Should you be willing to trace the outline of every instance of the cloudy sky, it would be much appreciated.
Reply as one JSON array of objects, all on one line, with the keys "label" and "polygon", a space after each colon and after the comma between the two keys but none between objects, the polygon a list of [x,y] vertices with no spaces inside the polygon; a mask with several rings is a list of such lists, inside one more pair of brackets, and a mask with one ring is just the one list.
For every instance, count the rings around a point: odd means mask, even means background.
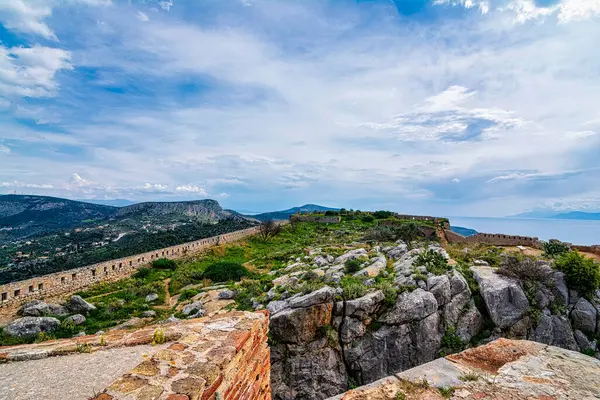
[{"label": "cloudy sky", "polygon": [[407,0],[383,1],[163,0],[0,0],[0,193],[42,194],[79,199],[175,200],[213,197],[229,208],[247,211],[281,209],[310,202],[347,208],[383,209],[433,215],[502,216],[538,208],[600,210],[600,0]]}]

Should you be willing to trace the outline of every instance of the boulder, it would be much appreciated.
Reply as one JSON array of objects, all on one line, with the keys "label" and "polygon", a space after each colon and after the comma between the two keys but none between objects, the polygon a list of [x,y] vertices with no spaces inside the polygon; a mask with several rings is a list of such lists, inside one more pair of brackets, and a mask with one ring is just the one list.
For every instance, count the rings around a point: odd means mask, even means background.
[{"label": "boulder", "polygon": [[[372,317],[375,313],[381,302],[384,298],[384,293],[380,290],[368,294],[360,298],[346,301],[345,310],[345,315],[348,317],[353,317],[362,320]],[[336,314],[340,313],[343,308],[343,303],[339,302],[336,306]]]},{"label": "boulder", "polygon": [[529,302],[517,280],[496,274],[491,267],[481,266],[470,267],[479,285],[481,294],[483,298],[490,317],[496,326],[503,329],[513,325],[520,320],[527,314],[529,307]]},{"label": "boulder", "polygon": [[569,305],[569,291],[565,282],[565,277],[563,272],[555,272],[552,277],[553,281],[553,285],[552,285],[555,295],[562,300],[563,305]]},{"label": "boulder", "polygon": [[348,317],[343,319],[340,329],[340,336],[343,343],[347,344],[364,335],[366,331],[366,327],[362,321],[356,318]]},{"label": "boulder", "polygon": [[398,245],[390,249],[386,253],[388,257],[396,260],[401,258],[402,256],[406,254],[408,250],[408,246],[404,243],[400,242]]},{"label": "boulder", "polygon": [[19,337],[32,337],[36,336],[42,332],[48,332],[50,333],[56,331],[62,325],[58,319],[51,317],[37,317],[27,316],[18,319],[10,323],[5,330],[10,336]]},{"label": "boulder", "polygon": [[578,351],[580,350],[578,346],[574,337],[573,331],[570,324],[568,319],[562,316],[552,315],[553,331],[553,341],[552,345],[564,348],[570,350]]},{"label": "boulder", "polygon": [[548,313],[542,313],[539,318],[537,322],[537,326],[531,331],[528,338],[533,341],[550,345],[554,342],[553,325],[553,321],[552,316]]},{"label": "boulder", "polygon": [[597,311],[595,307],[588,301],[582,297],[577,302],[571,313],[571,321],[574,329],[578,329],[586,333],[594,333],[596,329]]},{"label": "boulder", "polygon": [[450,279],[451,292],[451,296],[454,296],[464,291],[468,291],[470,292],[468,284],[466,280],[462,274],[455,270],[454,270],[452,275]]},{"label": "boulder", "polygon": [[342,264],[346,262],[347,260],[359,258],[359,257],[368,255],[368,252],[363,248],[358,248],[360,249],[355,249],[348,252],[338,257],[334,260],[334,264]]},{"label": "boulder", "polygon": [[596,341],[590,341],[586,335],[582,332],[579,330],[575,330],[574,335],[574,337],[578,345],[582,351],[585,350],[591,349],[596,350]]},{"label": "boulder", "polygon": [[317,255],[313,260],[314,264],[315,264],[319,267],[323,267],[329,264],[329,262],[327,258],[321,255]]},{"label": "boulder", "polygon": [[235,297],[235,292],[231,290],[227,289],[220,291],[218,295],[218,299],[224,300],[228,300],[236,298]]},{"label": "boulder", "polygon": [[335,297],[335,290],[328,286],[326,286],[318,290],[296,298],[290,299],[289,304],[290,308],[299,308],[308,307],[319,304],[327,303],[333,301]]},{"label": "boulder", "polygon": [[470,342],[473,337],[480,333],[483,327],[483,318],[481,314],[478,309],[477,309],[473,300],[471,300],[468,310],[460,317],[458,322],[456,326],[456,334],[465,342]]},{"label": "boulder", "polygon": [[421,289],[417,289],[411,292],[405,292],[399,295],[394,306],[383,318],[383,322],[393,325],[398,325],[407,323],[413,321],[418,321],[427,317],[436,311],[438,306],[435,296],[431,293]]},{"label": "boulder", "polygon": [[274,300],[276,301],[272,301],[267,304],[267,308],[271,316],[288,307],[289,302],[288,301],[278,300]]},{"label": "boulder", "polygon": [[149,293],[145,298],[145,302],[149,303],[158,300],[159,297],[157,293]]},{"label": "boulder", "polygon": [[362,276],[375,277],[379,275],[381,271],[385,270],[387,262],[385,256],[380,256],[375,258],[374,258],[373,262],[368,266],[354,274],[354,276]]},{"label": "boulder", "polygon": [[26,302],[21,308],[18,313],[20,315],[37,317],[46,315],[50,314],[50,308],[48,304],[40,300],[31,300],[33,301]]},{"label": "boulder", "polygon": [[116,330],[122,330],[138,328],[145,326],[148,321],[148,320],[136,317],[134,317],[118,325],[111,328],[110,329],[111,331]]},{"label": "boulder", "polygon": [[466,290],[466,291],[461,292],[451,298],[451,299],[443,308],[443,315],[446,326],[457,326],[459,320],[461,316],[471,300],[471,296],[470,291]]},{"label": "boulder", "polygon": [[50,310],[50,314],[52,315],[61,316],[66,316],[69,314],[69,310],[64,306],[59,304],[52,303],[48,303],[48,306]]},{"label": "boulder", "polygon": [[201,301],[196,301],[183,307],[181,311],[184,315],[188,316],[195,312],[200,311],[198,310],[203,310],[203,305]]},{"label": "boulder", "polygon": [[269,328],[274,338],[278,341],[284,343],[302,344],[307,343],[316,339],[321,328],[331,324],[332,318],[333,303],[328,303],[324,304],[319,304],[308,307],[294,308],[287,308],[278,312],[270,317]]},{"label": "boulder", "polygon": [[431,292],[435,296],[438,306],[442,306],[446,304],[451,298],[451,286],[450,281],[447,275],[443,275],[439,276],[433,276],[427,279],[427,290]]},{"label": "boulder", "polygon": [[148,318],[152,318],[156,316],[156,311],[152,310],[148,310],[141,313],[141,316],[144,317]]},{"label": "boulder", "polygon": [[92,304],[87,302],[81,297],[77,295],[72,295],[68,307],[72,312],[84,314],[91,311],[95,310],[97,308]]},{"label": "boulder", "polygon": [[83,324],[86,320],[85,316],[81,314],[75,314],[70,316],[65,319],[67,321],[72,321],[75,325],[79,325]]}]

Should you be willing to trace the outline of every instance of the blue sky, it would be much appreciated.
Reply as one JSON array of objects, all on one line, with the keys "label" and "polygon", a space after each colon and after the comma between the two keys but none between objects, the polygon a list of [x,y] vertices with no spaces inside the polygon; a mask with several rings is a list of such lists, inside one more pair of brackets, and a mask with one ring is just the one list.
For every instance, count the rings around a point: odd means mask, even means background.
[{"label": "blue sky", "polygon": [[383,209],[434,215],[500,216],[536,209],[600,211],[600,51],[600,0],[411,0],[399,1],[151,0],[0,0],[0,193],[32,193],[80,199],[176,200],[214,197],[226,207],[249,211],[281,209],[310,202],[350,208]]}]

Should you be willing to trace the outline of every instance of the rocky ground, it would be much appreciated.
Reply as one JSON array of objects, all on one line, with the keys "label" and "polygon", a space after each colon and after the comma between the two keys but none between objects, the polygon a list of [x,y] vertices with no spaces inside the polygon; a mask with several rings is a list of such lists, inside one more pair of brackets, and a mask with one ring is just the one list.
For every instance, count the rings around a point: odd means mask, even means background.
[{"label": "rocky ground", "polygon": [[[353,387],[370,383],[479,344],[484,344],[501,337],[530,340],[599,357],[597,339],[600,335],[600,292],[583,296],[565,284],[565,274],[556,270],[551,260],[512,257],[507,259],[514,270],[528,273],[509,275],[481,260],[455,263],[437,242],[406,243],[399,241],[392,244],[369,241],[334,247],[306,247],[301,257],[293,256],[282,268],[233,284],[207,287],[187,300],[172,299],[175,315],[168,319],[191,318],[225,312],[232,308],[250,304],[253,309],[268,309],[270,313],[271,374],[274,399],[324,399],[344,392]],[[65,323],[76,326],[94,306],[75,296],[65,305],[36,302],[26,304],[21,311],[23,317],[8,326],[6,332],[15,336],[36,334],[61,329]],[[136,327],[158,318],[152,309],[122,324],[118,328]],[[152,292],[145,299],[150,304],[159,297]],[[60,314],[61,320],[54,318],[50,314]]]}]

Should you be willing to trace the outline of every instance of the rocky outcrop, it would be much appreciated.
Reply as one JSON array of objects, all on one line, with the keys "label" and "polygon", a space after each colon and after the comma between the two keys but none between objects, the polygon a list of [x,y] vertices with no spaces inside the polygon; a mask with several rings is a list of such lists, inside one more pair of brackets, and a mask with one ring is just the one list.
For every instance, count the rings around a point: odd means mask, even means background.
[{"label": "rocky outcrop", "polygon": [[70,299],[68,306],[69,310],[75,313],[80,313],[84,314],[91,311],[96,310],[96,307],[92,304],[84,300],[81,296],[77,295],[73,295]]},{"label": "rocky outcrop", "polygon": [[43,332],[46,333],[51,333],[57,330],[61,325],[58,319],[51,317],[29,317],[20,318],[10,323],[6,328],[6,333],[15,337],[34,337]]}]

